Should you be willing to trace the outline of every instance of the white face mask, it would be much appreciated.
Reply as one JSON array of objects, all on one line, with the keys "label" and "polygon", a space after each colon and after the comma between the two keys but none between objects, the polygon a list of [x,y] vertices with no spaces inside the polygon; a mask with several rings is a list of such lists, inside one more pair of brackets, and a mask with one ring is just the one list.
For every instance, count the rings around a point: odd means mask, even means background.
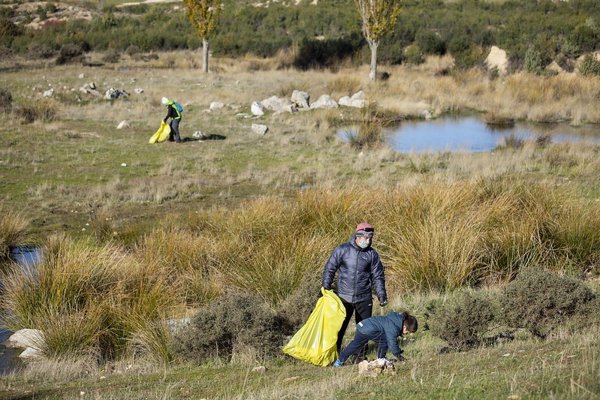
[{"label": "white face mask", "polygon": [[359,237],[357,238],[356,239],[356,243],[360,248],[364,249],[368,247],[371,243],[371,238],[363,237]]}]

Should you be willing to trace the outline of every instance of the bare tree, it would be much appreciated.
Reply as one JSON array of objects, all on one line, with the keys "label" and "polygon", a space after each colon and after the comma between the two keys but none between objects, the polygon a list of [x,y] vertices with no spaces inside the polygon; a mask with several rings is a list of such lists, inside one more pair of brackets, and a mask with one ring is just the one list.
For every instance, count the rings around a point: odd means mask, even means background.
[{"label": "bare tree", "polygon": [[221,9],[221,0],[183,0],[185,6],[187,10],[187,15],[199,38],[202,39],[203,49],[203,72],[208,73],[209,39],[216,29]]},{"label": "bare tree", "polygon": [[371,57],[369,77],[372,81],[376,79],[377,69],[377,52],[380,41],[383,37],[395,27],[400,11],[400,0],[354,0],[354,1],[362,20],[362,29],[364,36],[367,41],[371,51]]}]

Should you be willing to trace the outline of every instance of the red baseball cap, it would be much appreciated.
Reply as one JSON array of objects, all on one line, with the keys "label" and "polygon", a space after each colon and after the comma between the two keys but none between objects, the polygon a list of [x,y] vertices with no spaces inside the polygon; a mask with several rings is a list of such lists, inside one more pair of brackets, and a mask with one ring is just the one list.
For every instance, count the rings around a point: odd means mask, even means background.
[{"label": "red baseball cap", "polygon": [[366,222],[359,223],[355,230],[355,232],[362,231],[368,232],[372,232],[374,231],[374,227],[370,224]]}]

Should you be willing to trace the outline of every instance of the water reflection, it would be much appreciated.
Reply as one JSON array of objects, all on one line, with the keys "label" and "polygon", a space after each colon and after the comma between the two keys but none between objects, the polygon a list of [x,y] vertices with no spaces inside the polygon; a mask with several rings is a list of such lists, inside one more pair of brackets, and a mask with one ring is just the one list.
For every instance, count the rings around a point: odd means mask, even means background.
[{"label": "water reflection", "polygon": [[551,143],[572,142],[585,142],[600,144],[600,126],[572,127],[566,124],[547,124],[517,123],[512,126],[501,127],[488,125],[476,117],[468,117],[464,118],[446,118],[428,121],[403,122],[400,127],[390,133],[388,140],[391,147],[395,150],[401,152],[438,152],[442,151],[461,152],[481,152],[490,151],[501,145],[506,139],[529,141],[535,140],[542,136],[549,136]]}]

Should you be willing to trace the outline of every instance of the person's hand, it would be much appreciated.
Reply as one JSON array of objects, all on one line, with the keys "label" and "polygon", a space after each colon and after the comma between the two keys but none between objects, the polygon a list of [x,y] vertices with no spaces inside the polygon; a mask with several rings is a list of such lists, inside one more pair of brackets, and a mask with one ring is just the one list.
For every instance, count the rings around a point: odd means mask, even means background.
[{"label": "person's hand", "polygon": [[383,307],[387,305],[387,300],[383,300],[382,302],[380,299],[380,303],[379,301],[381,307]]}]

